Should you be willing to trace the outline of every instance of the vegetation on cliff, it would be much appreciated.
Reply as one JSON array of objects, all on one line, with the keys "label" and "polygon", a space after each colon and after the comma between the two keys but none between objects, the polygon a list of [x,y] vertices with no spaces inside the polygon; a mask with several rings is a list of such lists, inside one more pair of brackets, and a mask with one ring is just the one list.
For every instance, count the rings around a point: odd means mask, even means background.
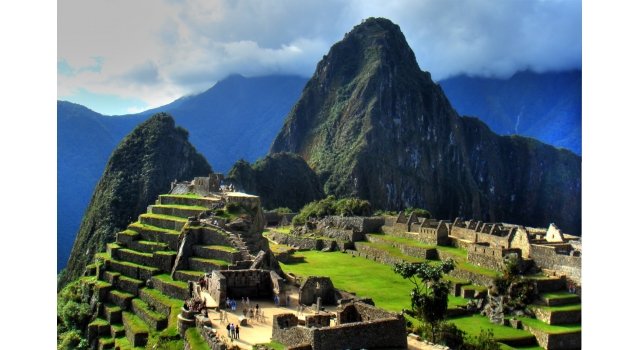
[{"label": "vegetation on cliff", "polygon": [[296,212],[307,203],[320,199],[325,196],[318,177],[301,157],[295,154],[283,152],[267,156],[258,160],[252,165],[241,159],[230,170],[225,181],[233,184],[246,193],[260,196],[262,206],[267,209],[272,209],[280,207],[286,207]]},{"label": "vegetation on cliff", "polygon": [[341,198],[356,197],[368,200],[375,210],[403,210],[408,207],[424,208],[439,219],[450,220],[459,217],[487,222],[513,222],[528,226],[545,227],[554,222],[566,232],[579,235],[581,231],[581,157],[565,149],[558,149],[530,138],[515,136],[498,136],[477,118],[460,117],[452,107],[440,86],[433,82],[429,73],[421,70],[399,27],[387,19],[370,18],[355,27],[323,57],[271,146],[270,154],[284,151],[298,153],[320,177],[325,193]]},{"label": "vegetation on cliff", "polygon": [[302,208],[299,214],[294,217],[292,221],[293,225],[302,225],[311,217],[321,217],[329,215],[354,216],[368,216],[372,215],[371,205],[368,201],[355,198],[345,198],[337,200],[335,197],[330,195],[327,198],[309,203]]},{"label": "vegetation on cliff", "polygon": [[154,115],[139,125],[121,141],[110,157],[103,174],[95,189],[84,215],[66,268],[58,276],[58,290],[68,283],[81,276],[96,252],[104,251],[106,244],[114,241],[117,232],[125,229],[129,223],[136,220],[137,216],[145,212],[147,207],[162,193],[166,193],[173,180],[190,180],[197,176],[206,176],[213,171],[207,161],[188,141],[188,133],[184,128],[176,127],[173,118],[167,114],[161,113]]}]

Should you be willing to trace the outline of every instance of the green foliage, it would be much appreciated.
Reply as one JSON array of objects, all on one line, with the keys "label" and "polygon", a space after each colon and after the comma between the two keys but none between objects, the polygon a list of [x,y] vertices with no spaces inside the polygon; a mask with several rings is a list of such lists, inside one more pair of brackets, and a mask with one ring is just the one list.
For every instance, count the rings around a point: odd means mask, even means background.
[{"label": "green foliage", "polygon": [[505,257],[503,261],[504,265],[501,275],[494,277],[493,282],[494,288],[488,290],[493,293],[506,296],[505,305],[508,308],[517,308],[522,309],[528,304],[532,303],[536,297],[534,285],[532,280],[528,278],[521,278],[519,274],[519,266],[517,256],[513,254],[510,254]]},{"label": "green foliage", "polygon": [[227,203],[225,207],[228,212],[233,213],[234,213],[240,210],[240,206],[238,203],[231,201]]},{"label": "green foliage", "polygon": [[432,218],[432,216],[428,210],[424,209],[409,207],[404,210],[404,214],[407,216],[408,216],[413,212],[419,217],[423,217],[428,219]]},{"label": "green foliage", "polygon": [[398,212],[396,211],[388,211],[378,210],[373,214],[376,216],[397,216],[398,214]]},{"label": "green foliage", "polygon": [[354,216],[368,216],[372,215],[372,211],[371,204],[366,200],[361,200],[357,198],[345,198],[336,200],[335,196],[331,195],[322,200],[310,202],[302,208],[299,214],[294,217],[292,221],[293,225],[302,225],[307,221],[309,217],[321,217],[329,215]]},{"label": "green foliage", "polygon": [[261,202],[264,208],[289,208],[294,211],[298,211],[302,206],[312,201],[321,199],[325,196],[318,176],[301,156],[291,153],[280,152],[259,159],[252,165],[243,160],[238,161],[228,173],[227,180],[247,193],[260,196]]},{"label": "green foliage", "polygon": [[89,346],[83,336],[85,330],[91,319],[91,309],[88,300],[91,292],[90,285],[80,281],[76,281],[69,284],[59,292],[57,296],[58,342],[58,349],[75,349],[77,348],[84,349]]},{"label": "green foliage", "polygon": [[471,337],[465,341],[465,345],[461,347],[461,350],[500,350],[500,345],[494,338],[494,334],[492,329],[487,330],[486,333],[482,328],[479,335]]},{"label": "green foliage", "polygon": [[436,330],[440,327],[440,323],[444,321],[448,305],[448,295],[451,288],[451,282],[443,279],[443,275],[451,271],[455,268],[455,262],[451,259],[435,264],[430,262],[426,262],[418,264],[404,263],[394,265],[394,273],[401,275],[405,279],[409,279],[414,286],[410,296],[412,308],[419,320],[428,324],[431,330],[431,341],[435,343],[436,335]]}]

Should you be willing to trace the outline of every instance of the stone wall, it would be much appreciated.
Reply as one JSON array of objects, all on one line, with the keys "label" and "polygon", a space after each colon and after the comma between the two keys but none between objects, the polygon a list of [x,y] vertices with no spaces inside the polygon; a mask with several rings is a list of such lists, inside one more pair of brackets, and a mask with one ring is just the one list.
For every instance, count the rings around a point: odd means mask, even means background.
[{"label": "stone wall", "polygon": [[191,216],[195,216],[205,211],[204,210],[196,209],[182,208],[168,207],[150,206],[147,211],[154,214],[165,215],[187,218]]},{"label": "stone wall", "polygon": [[347,251],[353,255],[359,256],[367,259],[379,262],[386,265],[393,266],[397,263],[403,263],[404,261],[402,259],[390,256],[387,251],[369,246],[356,242],[355,245],[356,251]]},{"label": "stone wall", "polygon": [[[281,343],[286,346],[294,346],[300,344],[312,344],[313,340],[313,332],[310,328],[298,326],[298,318],[293,314],[281,314],[273,316],[272,329],[272,339]],[[314,350],[318,350],[315,347]]]},{"label": "stone wall", "polygon": [[453,277],[470,281],[473,284],[479,286],[488,286],[493,284],[493,277],[487,276],[456,268],[448,274]]},{"label": "stone wall", "polygon": [[[217,330],[213,326],[210,319],[196,315],[195,320],[195,325],[199,332],[201,337],[207,344],[209,349],[216,350],[226,350],[227,348],[225,344],[219,338],[215,336],[217,334]],[[187,344],[185,340],[185,348]],[[222,336],[227,334],[223,333]]]},{"label": "stone wall", "polygon": [[346,217],[338,216],[329,216],[322,221],[326,222],[330,222],[333,227],[339,228],[345,230],[352,230],[356,232],[363,233],[379,232],[381,226],[385,225],[385,219],[381,217],[360,217],[350,216]]},{"label": "stone wall", "polygon": [[548,350],[567,350],[580,349],[582,348],[581,339],[581,331],[559,334],[549,334],[523,324],[523,329],[528,332],[532,333],[535,336],[539,346]]},{"label": "stone wall", "polygon": [[361,232],[357,232],[350,230],[334,228],[324,228],[318,232],[324,236],[333,238],[345,241],[350,241],[350,242],[362,240],[364,238],[364,234]]},{"label": "stone wall", "polygon": [[469,247],[468,254],[468,262],[477,266],[498,271],[502,271],[503,265],[503,258],[508,254],[516,254],[520,259],[521,253],[520,249],[504,249],[501,247],[486,246],[477,244],[474,244]]},{"label": "stone wall", "polygon": [[162,218],[154,217],[146,217],[142,213],[139,218],[139,222],[161,228],[174,230],[177,231],[181,231],[183,227],[186,223],[186,221],[171,220]]},{"label": "stone wall", "polygon": [[273,240],[280,244],[288,245],[297,247],[302,250],[321,250],[319,247],[318,240],[314,238],[308,238],[296,237],[292,235],[280,233],[274,231],[271,235]]},{"label": "stone wall", "polygon": [[547,309],[538,307],[532,307],[533,311],[535,314],[537,319],[548,324],[553,325],[563,324],[570,323],[581,323],[581,310],[554,311],[551,311]]},{"label": "stone wall", "polygon": [[156,277],[152,277],[153,288],[157,289],[162,293],[170,297],[175,298],[181,300],[190,299],[190,294],[188,288],[183,288],[171,283],[162,281],[162,280]]},{"label": "stone wall", "polygon": [[372,320],[372,321],[350,323],[329,327],[311,329],[303,326],[297,326],[297,317],[292,314],[275,315],[273,319],[272,338],[277,341],[287,346],[294,346],[302,344],[311,344],[314,350],[354,349],[369,348],[407,348],[407,341],[405,327],[405,318],[395,313],[395,317]]},{"label": "stone wall", "polygon": [[533,259],[538,267],[554,270],[565,274],[573,280],[580,284],[581,284],[581,256],[573,256],[558,254],[556,249],[560,249],[553,245],[540,245],[532,244],[530,248],[530,258]]},{"label": "stone wall", "polygon": [[181,197],[163,196],[161,195],[157,204],[166,205],[179,205],[196,206],[200,206],[205,207],[211,209],[215,208],[222,201],[218,198],[203,198],[185,197]]},{"label": "stone wall", "polygon": [[305,326],[308,328],[314,327],[318,328],[325,327],[329,327],[332,316],[331,314],[316,314],[314,315],[309,315],[305,317]]},{"label": "stone wall", "polygon": [[206,226],[201,229],[200,240],[199,240],[202,244],[207,245],[232,246],[227,235],[219,230],[220,229],[215,229],[211,227]]},{"label": "stone wall", "polygon": [[240,252],[231,252],[226,250],[220,249],[208,248],[201,246],[196,245],[192,247],[193,253],[199,257],[210,259],[224,260],[232,264],[238,261],[242,260],[242,256]]},{"label": "stone wall", "polygon": [[227,290],[227,285],[226,278],[221,271],[212,271],[211,275],[206,277],[207,283],[208,292],[216,302],[218,305],[222,305],[227,296],[226,292]]},{"label": "stone wall", "polygon": [[299,303],[306,305],[311,305],[315,303],[318,297],[322,298],[322,304],[335,304],[336,302],[334,294],[334,287],[329,277],[321,276],[309,276],[302,284],[299,289],[299,295],[298,297]]}]

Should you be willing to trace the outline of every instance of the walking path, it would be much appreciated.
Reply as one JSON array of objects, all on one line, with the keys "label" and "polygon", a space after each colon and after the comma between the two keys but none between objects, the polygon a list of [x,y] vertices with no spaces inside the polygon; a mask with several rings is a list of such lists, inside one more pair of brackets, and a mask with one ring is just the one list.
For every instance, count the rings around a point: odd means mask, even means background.
[{"label": "walking path", "polygon": [[[249,319],[247,314],[248,323],[247,326],[240,326],[239,339],[234,339],[234,344],[239,346],[242,349],[251,349],[253,344],[269,343],[271,340],[273,316],[278,314],[289,313],[296,314],[298,303],[298,287],[291,287],[291,291],[287,292],[291,297],[290,306],[284,306],[276,307],[274,301],[263,298],[250,300],[251,308],[255,309],[255,305],[259,303],[259,309],[264,312],[264,322]],[[239,317],[243,316],[243,309],[242,300],[236,300],[237,306],[236,311],[224,310],[224,304],[220,312],[214,311],[217,306],[214,300],[208,293],[203,291],[200,298],[206,298],[206,304],[208,309],[208,316],[212,323],[213,327],[217,329],[218,334],[228,338],[228,333],[226,329],[227,322],[235,325],[240,324]],[[408,337],[408,350],[441,350],[447,347],[436,346],[417,341]],[[307,307],[299,318],[303,320],[305,316],[315,314]],[[325,311],[335,313],[336,311],[336,306],[324,305]],[[227,320],[221,320],[222,313],[226,314]],[[334,325],[333,319],[331,324]]]}]

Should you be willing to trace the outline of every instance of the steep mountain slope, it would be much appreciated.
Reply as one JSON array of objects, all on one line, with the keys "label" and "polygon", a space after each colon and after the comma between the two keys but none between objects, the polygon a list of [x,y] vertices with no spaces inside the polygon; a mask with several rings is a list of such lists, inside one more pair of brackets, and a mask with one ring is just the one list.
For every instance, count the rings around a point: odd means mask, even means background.
[{"label": "steep mountain slope", "polygon": [[286,151],[300,154],[320,177],[326,193],[344,197],[355,196],[369,200],[374,208],[398,210],[408,206],[423,207],[440,219],[464,218],[495,222],[509,222],[543,227],[553,222],[568,233],[581,234],[581,158],[568,150],[557,149],[533,139],[517,136],[498,136],[477,118],[459,117],[447,99],[441,87],[433,82],[428,72],[422,72],[399,27],[388,20],[380,18],[369,18],[350,32],[323,57],[271,146],[270,154]]},{"label": "steep mountain slope", "polygon": [[301,157],[292,153],[277,153],[258,160],[252,165],[242,159],[236,162],[228,174],[228,182],[233,184],[247,193],[260,196],[262,206],[268,210],[280,207],[287,207],[294,211],[298,210],[308,203],[325,197],[319,178]]},{"label": "steep mountain slope", "polygon": [[65,266],[84,211],[88,204],[92,193],[103,171],[110,154],[122,139],[138,124],[157,112],[171,112],[177,124],[190,131],[191,142],[203,153],[216,171],[225,173],[240,157],[252,162],[265,155],[273,139],[279,130],[286,115],[299,96],[307,79],[289,76],[275,76],[250,78],[234,75],[217,83],[214,87],[201,94],[181,98],[168,105],[134,115],[116,116],[104,116],[80,105],[58,100],[57,116],[58,150],[58,272]]},{"label": "steep mountain slope", "polygon": [[173,118],[167,114],[156,114],[139,125],[122,140],[109,159],[103,174],[94,191],[84,215],[69,258],[67,266],[59,276],[58,289],[81,275],[95,253],[104,250],[106,243],[114,241],[116,232],[122,230],[140,214],[146,212],[146,207],[156,199],[159,194],[167,192],[173,180],[189,180],[196,176],[207,176],[212,170],[206,159],[188,142],[188,132],[180,127],[176,127]]},{"label": "steep mountain slope", "polygon": [[110,117],[102,115],[80,105],[58,100],[57,105],[57,212],[57,271],[59,272],[66,264],[85,209],[86,209],[94,189],[103,172],[110,155],[123,137],[146,118],[140,116],[132,117]]},{"label": "steep mountain slope", "polygon": [[582,70],[575,70],[566,72],[551,72],[538,74],[531,72],[519,72],[505,80],[490,78],[459,76],[444,80],[439,83],[452,105],[459,114],[476,116],[484,122],[495,132],[502,135],[510,135],[515,134],[532,137],[555,146],[569,149],[580,155],[582,139],[582,96],[581,92],[582,82]]}]

